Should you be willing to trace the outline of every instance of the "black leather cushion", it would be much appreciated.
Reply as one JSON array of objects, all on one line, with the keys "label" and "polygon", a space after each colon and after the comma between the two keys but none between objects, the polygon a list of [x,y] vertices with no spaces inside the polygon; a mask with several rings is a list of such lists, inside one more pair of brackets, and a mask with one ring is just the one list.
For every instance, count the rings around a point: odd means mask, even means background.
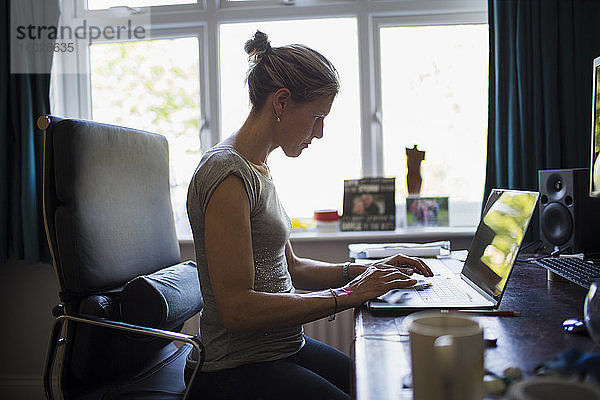
[{"label": "black leather cushion", "polygon": [[80,304],[80,313],[117,321],[121,320],[119,303],[118,300],[118,293],[108,293],[104,294],[90,296],[83,299]]},{"label": "black leather cushion", "polygon": [[123,321],[144,326],[169,330],[179,326],[203,308],[203,302],[196,265],[190,261],[162,269],[152,274],[140,276],[128,282],[121,293],[121,312]]},{"label": "black leather cushion", "polygon": [[[152,274],[142,276],[132,279],[121,291],[89,296],[80,302],[79,313],[150,327],[178,331],[183,323],[202,309],[203,302],[196,265],[193,261],[188,261],[159,270]],[[76,332],[73,336],[76,350],[73,354],[71,361],[71,373],[83,385],[90,387],[103,380],[126,376],[139,372],[146,365],[154,365],[150,360],[158,350],[168,345],[169,341],[153,339],[148,336],[129,334],[120,331],[81,324],[76,326]]]},{"label": "black leather cushion", "polygon": [[[103,382],[137,374],[147,366],[153,358],[156,352],[168,345],[169,342],[145,336],[136,335],[113,329],[98,327],[87,324],[70,324],[71,333],[67,336],[72,338],[68,347],[72,354],[70,358],[70,372],[82,388],[77,390],[88,390]],[[117,291],[110,293],[89,296],[81,301],[79,310],[81,314],[105,318],[116,321],[121,321],[120,300],[121,293]]]},{"label": "black leather cushion", "polygon": [[166,266],[180,262],[180,256],[171,205],[169,186],[169,156],[167,140],[163,136],[132,129],[80,120],[60,120],[53,127],[48,138],[52,143],[52,159],[54,164],[55,210],[48,210],[55,233],[61,291],[83,297],[110,289],[121,287],[136,276],[152,273]]}]

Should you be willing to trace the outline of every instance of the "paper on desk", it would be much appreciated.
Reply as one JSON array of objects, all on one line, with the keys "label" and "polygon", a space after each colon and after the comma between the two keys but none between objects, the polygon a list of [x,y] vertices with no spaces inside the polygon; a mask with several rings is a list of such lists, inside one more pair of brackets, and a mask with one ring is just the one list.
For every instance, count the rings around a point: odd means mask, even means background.
[{"label": "paper on desk", "polygon": [[364,258],[382,258],[401,253],[407,256],[422,257],[432,257],[444,254],[448,254],[450,250],[450,241],[438,241],[427,243],[395,243],[373,244],[352,244],[348,245],[349,251],[349,257],[357,259]]}]

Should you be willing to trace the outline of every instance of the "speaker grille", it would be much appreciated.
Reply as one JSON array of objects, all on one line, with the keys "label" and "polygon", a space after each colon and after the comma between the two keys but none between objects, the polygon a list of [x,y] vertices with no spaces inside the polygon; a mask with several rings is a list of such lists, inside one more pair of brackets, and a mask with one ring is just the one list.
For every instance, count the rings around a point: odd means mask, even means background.
[{"label": "speaker grille", "polygon": [[540,219],[541,228],[547,239],[552,245],[559,246],[567,242],[571,237],[573,229],[573,221],[570,213],[566,206],[561,203],[553,202],[543,208]]}]

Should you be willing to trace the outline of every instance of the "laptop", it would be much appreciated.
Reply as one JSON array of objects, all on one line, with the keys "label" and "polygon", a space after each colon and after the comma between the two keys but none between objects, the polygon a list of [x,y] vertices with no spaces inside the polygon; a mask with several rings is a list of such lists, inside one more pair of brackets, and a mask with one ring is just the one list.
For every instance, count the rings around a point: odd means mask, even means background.
[{"label": "laptop", "polygon": [[421,258],[432,270],[434,277],[424,277],[412,275],[419,280],[413,288],[396,289],[366,303],[367,307],[374,312],[389,312],[402,314],[418,310],[435,309],[493,309],[498,307],[505,289],[539,196],[539,192],[493,189],[488,198],[483,210],[483,214],[476,231],[469,251],[459,274],[450,269],[440,258]]}]

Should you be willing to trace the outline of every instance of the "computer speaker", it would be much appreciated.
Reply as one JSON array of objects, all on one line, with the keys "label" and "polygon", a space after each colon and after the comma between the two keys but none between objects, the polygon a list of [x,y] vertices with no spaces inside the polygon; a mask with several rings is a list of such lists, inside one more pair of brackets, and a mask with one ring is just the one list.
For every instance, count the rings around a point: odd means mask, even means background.
[{"label": "computer speaker", "polygon": [[540,211],[539,218],[540,237],[543,253],[551,253],[555,251],[562,253],[592,253],[600,250],[600,199],[589,197],[589,170],[585,168],[576,168],[574,169],[539,170]]}]

